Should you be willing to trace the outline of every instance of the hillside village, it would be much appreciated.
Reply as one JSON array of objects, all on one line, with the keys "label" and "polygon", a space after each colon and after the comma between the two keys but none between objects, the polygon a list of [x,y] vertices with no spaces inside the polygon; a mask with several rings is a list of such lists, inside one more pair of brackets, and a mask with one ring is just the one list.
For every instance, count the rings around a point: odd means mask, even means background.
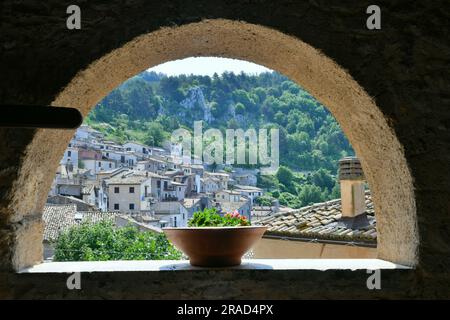
[{"label": "hillside village", "polygon": [[136,142],[127,142],[123,144],[105,140],[103,134],[87,125],[82,125],[77,130],[61,160],[47,200],[43,215],[45,227],[44,236],[44,259],[52,259],[54,252],[54,244],[60,233],[79,223],[109,220],[119,227],[132,224],[141,230],[159,233],[163,227],[185,227],[195,212],[208,208],[216,208],[220,214],[237,211],[255,224],[265,225],[269,227],[263,239],[250,253],[253,258],[306,258],[354,257],[369,258],[376,255],[376,223],[370,191],[365,190],[365,180],[359,160],[353,156],[340,160],[340,176],[341,198],[297,209],[282,206],[275,200],[271,206],[259,206],[257,199],[264,194],[264,190],[256,187],[258,170],[234,168],[229,172],[222,170],[210,171],[208,167],[194,160],[192,164],[186,164],[179,151],[179,146],[172,145],[169,150],[157,147],[152,147]]},{"label": "hillside village", "polygon": [[248,170],[237,168],[231,172],[219,171],[211,172],[202,164],[183,164],[182,158],[176,151],[176,147],[169,150],[157,147],[150,147],[137,142],[128,142],[121,145],[112,141],[107,141],[101,133],[83,124],[76,132],[61,160],[48,199],[47,204],[76,204],[79,211],[91,211],[112,212],[129,217],[139,222],[145,222],[156,227],[185,227],[194,212],[207,208],[216,207],[219,213],[237,211],[251,220],[280,211],[279,206],[261,207],[256,205],[255,200],[263,194],[263,189],[256,187],[257,170]]}]

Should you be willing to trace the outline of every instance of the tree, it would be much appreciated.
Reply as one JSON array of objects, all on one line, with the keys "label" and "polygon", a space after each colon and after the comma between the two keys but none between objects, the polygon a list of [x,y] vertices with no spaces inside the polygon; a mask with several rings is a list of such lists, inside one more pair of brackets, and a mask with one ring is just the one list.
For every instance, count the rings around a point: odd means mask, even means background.
[{"label": "tree", "polygon": [[292,171],[288,168],[284,166],[280,166],[278,170],[277,171],[276,176],[279,182],[286,186],[288,186],[292,184],[293,175]]},{"label": "tree", "polygon": [[257,198],[256,197],[255,202],[261,206],[272,206],[272,204],[273,200],[275,199],[269,196],[261,196]]},{"label": "tree", "polygon": [[235,106],[235,113],[239,115],[243,115],[245,112],[245,106],[241,103],[237,103]]},{"label": "tree", "polygon": [[118,260],[153,260],[172,259],[176,260],[181,259],[182,254],[170,244],[163,233],[156,234],[152,232],[140,232],[135,226],[129,226],[122,228],[117,228],[109,221],[104,220],[95,224],[89,223],[84,223],[73,227],[59,235],[55,247],[55,261],[95,261]]},{"label": "tree", "polygon": [[166,132],[161,124],[157,122],[150,122],[147,127],[147,135],[145,143],[152,146],[162,146],[163,142],[168,138],[168,133]]},{"label": "tree", "polygon": [[314,185],[313,185],[308,184],[304,185],[300,188],[298,197],[303,207],[314,203],[321,202],[323,201],[322,196],[322,192],[320,188],[318,186]]},{"label": "tree", "polygon": [[321,168],[315,172],[311,175],[310,180],[313,184],[318,186],[322,189],[326,188],[327,190],[331,191],[335,184],[335,182],[329,171],[323,168]]},{"label": "tree", "polygon": [[[230,72],[210,76],[189,75],[169,76],[147,72],[132,78],[114,90],[97,105],[88,117],[88,122],[93,126],[103,123],[109,124],[109,128],[99,127],[106,135],[108,139],[123,142],[130,139],[153,145],[161,145],[170,135],[172,131],[181,127],[192,131],[193,121],[204,119],[203,102],[198,96],[189,94],[194,89],[200,89],[205,99],[205,103],[210,106],[213,119],[210,123],[205,123],[205,130],[211,127],[220,129],[224,135],[226,129],[271,128],[279,128],[279,143],[280,165],[290,170],[291,174],[282,168],[279,176],[267,179],[258,179],[258,185],[264,189],[290,193],[295,198],[288,201],[291,205],[297,205],[302,202],[298,198],[304,184],[319,186],[322,201],[334,198],[339,194],[339,188],[335,186],[334,176],[337,174],[338,160],[354,152],[336,120],[319,101],[285,76],[275,72],[268,72],[252,75],[243,73],[237,74]],[[298,171],[311,171],[311,176],[305,181],[299,178]],[[234,109],[237,119],[228,111]]]}]

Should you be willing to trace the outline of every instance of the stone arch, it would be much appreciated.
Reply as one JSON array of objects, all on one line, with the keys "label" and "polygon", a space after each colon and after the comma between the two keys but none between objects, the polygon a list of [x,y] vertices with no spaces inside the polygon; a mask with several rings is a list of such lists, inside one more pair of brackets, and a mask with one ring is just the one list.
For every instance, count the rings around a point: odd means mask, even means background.
[{"label": "stone arch", "polygon": [[[337,120],[360,158],[373,194],[378,226],[378,252],[379,258],[414,266],[417,261],[418,236],[414,193],[412,177],[405,158],[403,148],[382,112],[359,84],[342,68],[332,60],[301,40],[259,25],[220,19],[214,19],[172,27],[168,27],[137,37],[93,62],[85,69],[78,72],[68,85],[58,94],[52,104],[56,106],[69,106],[78,108],[84,116],[107,94],[125,80],[150,67],[169,61],[192,56],[216,56],[247,60],[281,72],[306,89],[330,110]],[[42,208],[58,162],[73,132],[41,129],[37,131],[28,149],[16,183],[22,187],[16,188],[13,197],[18,200],[26,193],[33,193],[34,198],[23,204],[13,200],[15,212],[39,212]],[[17,246],[23,250],[15,250],[14,263],[16,267],[30,264],[39,259],[37,245],[31,245],[29,235],[24,234]],[[32,249],[35,253],[32,258],[26,256]],[[35,176],[31,177],[29,168],[33,168]],[[30,192],[36,189],[40,192]]]}]

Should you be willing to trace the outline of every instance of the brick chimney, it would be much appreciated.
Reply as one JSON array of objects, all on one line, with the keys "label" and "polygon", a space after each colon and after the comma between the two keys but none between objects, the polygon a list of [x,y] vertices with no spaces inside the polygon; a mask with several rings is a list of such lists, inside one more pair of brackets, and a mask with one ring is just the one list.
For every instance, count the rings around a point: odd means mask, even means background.
[{"label": "brick chimney", "polygon": [[341,194],[342,216],[344,218],[353,218],[366,212],[365,193],[364,184],[365,178],[359,159],[355,157],[347,157],[339,160],[339,174]]}]

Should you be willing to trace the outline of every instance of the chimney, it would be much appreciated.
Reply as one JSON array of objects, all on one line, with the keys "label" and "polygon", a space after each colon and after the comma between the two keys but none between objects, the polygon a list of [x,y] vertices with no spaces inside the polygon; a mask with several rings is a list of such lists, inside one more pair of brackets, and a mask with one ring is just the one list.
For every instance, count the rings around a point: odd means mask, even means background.
[{"label": "chimney", "polygon": [[365,178],[359,159],[355,157],[347,157],[339,160],[339,174],[341,194],[342,218],[353,218],[358,216],[366,211],[365,194],[364,184]]}]

